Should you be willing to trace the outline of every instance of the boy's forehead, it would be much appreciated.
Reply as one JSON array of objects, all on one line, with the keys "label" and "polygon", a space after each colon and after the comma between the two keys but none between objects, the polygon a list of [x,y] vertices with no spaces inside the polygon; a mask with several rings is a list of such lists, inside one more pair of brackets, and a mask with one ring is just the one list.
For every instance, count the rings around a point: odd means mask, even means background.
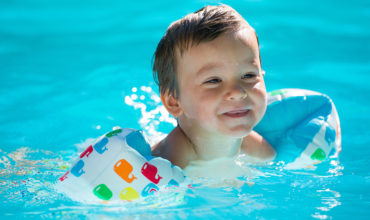
[{"label": "boy's forehead", "polygon": [[199,77],[215,70],[219,71],[229,67],[233,68],[260,69],[259,52],[257,40],[254,30],[250,29],[251,30],[241,30],[236,32],[224,34],[211,41],[201,43],[190,48],[181,55],[178,50],[176,54],[176,72],[180,78],[188,77],[190,73],[193,77]]},{"label": "boy's forehead", "polygon": [[232,36],[237,37],[239,39],[245,39],[252,40],[250,39],[255,40],[253,39],[257,40],[257,36],[255,30],[251,27],[250,26],[243,28],[238,30],[238,31],[232,33]]},{"label": "boy's forehead", "polygon": [[247,40],[257,40],[257,36],[255,30],[247,23],[245,23],[242,27],[237,30],[230,30],[226,32],[221,34],[217,37],[211,40],[206,40],[197,42],[193,42],[190,40],[187,41],[187,43],[183,43],[179,42],[175,44],[175,51],[176,57],[181,57],[182,55],[193,47],[200,45],[200,44],[209,42],[213,41],[217,39],[221,36],[225,36],[226,35],[232,38],[236,38],[240,40],[242,39]]},{"label": "boy's forehead", "polygon": [[[250,45],[250,46],[258,56],[259,54],[259,48],[257,40],[257,36],[254,29],[250,26],[249,25],[247,26],[243,26],[245,27],[235,31],[229,31],[222,34],[214,39],[210,41],[202,41],[196,44],[189,43],[191,44],[186,48],[182,48],[182,49],[177,46],[175,48],[175,63],[179,63],[182,59],[188,55],[189,55],[189,51],[190,51],[195,47],[201,48],[203,44],[209,43],[213,41],[217,41],[221,36],[227,38],[231,40],[237,40],[241,42],[245,45]],[[248,59],[244,59],[244,63],[249,63],[253,64],[255,61],[254,59],[250,59],[246,58]]]}]

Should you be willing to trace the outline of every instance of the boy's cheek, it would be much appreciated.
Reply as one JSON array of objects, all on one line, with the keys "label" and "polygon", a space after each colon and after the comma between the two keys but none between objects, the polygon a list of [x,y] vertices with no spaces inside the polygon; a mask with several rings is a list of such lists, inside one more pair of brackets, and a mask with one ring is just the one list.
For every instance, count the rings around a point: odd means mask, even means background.
[{"label": "boy's cheek", "polygon": [[263,97],[263,104],[261,112],[261,120],[263,116],[264,116],[267,109],[267,94],[265,90]]},{"label": "boy's cheek", "polygon": [[267,94],[264,82],[260,82],[259,85],[256,85],[255,88],[254,88],[257,95],[256,98],[259,100],[256,100],[256,104],[260,105],[259,106],[259,114],[261,118],[262,118],[266,111],[267,107]]},{"label": "boy's cheek", "polygon": [[261,94],[262,94],[264,99],[267,105],[267,93],[264,81],[263,82],[263,78],[262,81],[258,83],[257,84],[257,89],[260,90]]}]

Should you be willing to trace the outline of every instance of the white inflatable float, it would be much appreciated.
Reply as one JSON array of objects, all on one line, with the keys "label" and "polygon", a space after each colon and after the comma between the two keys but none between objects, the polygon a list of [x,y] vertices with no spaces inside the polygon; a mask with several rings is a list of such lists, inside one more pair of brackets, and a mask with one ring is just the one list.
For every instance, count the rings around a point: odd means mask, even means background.
[{"label": "white inflatable float", "polygon": [[94,202],[104,200],[134,200],[151,194],[157,191],[163,186],[177,186],[184,181],[184,176],[182,170],[178,167],[172,165],[169,161],[159,157],[152,157],[150,147],[140,131],[133,130],[133,129],[124,128],[115,130],[106,134],[99,138],[95,144],[89,146],[85,151],[81,153],[78,159],[69,171],[59,178],[57,189],[66,194],[72,199],[78,201]]}]

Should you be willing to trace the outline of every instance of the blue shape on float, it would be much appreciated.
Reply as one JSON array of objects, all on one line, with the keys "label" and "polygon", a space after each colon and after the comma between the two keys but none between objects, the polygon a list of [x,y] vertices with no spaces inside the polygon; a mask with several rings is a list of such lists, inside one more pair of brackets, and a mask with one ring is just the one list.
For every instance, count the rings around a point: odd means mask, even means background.
[{"label": "blue shape on float", "polygon": [[167,185],[170,186],[179,186],[179,183],[173,179],[171,179],[168,183]]},{"label": "blue shape on float", "polygon": [[86,172],[81,168],[83,168],[85,163],[84,164],[83,160],[79,160],[74,166],[71,170],[71,172],[74,176],[79,177],[84,173]]},{"label": "blue shape on float", "polygon": [[327,140],[328,145],[329,145],[333,142],[335,141],[336,136],[336,132],[331,126],[327,126],[326,128],[325,137],[326,142]]},{"label": "blue shape on float", "polygon": [[151,150],[150,146],[145,139],[141,131],[134,131],[127,135],[126,140],[127,144],[131,147],[137,151],[143,156],[147,158],[151,158]]},{"label": "blue shape on float", "polygon": [[149,183],[147,186],[146,185],[142,191],[141,195],[144,197],[145,197],[158,191],[159,191],[159,190],[158,186],[153,183]]},{"label": "blue shape on float", "polygon": [[104,138],[94,145],[94,149],[100,154],[102,154],[109,149],[106,146],[108,142],[108,138],[104,137],[106,138]]}]

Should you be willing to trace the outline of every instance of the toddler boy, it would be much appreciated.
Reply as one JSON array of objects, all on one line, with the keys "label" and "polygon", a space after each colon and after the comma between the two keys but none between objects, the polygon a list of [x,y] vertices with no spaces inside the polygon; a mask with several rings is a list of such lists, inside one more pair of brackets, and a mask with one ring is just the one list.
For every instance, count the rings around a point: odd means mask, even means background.
[{"label": "toddler boy", "polygon": [[245,154],[252,158],[262,161],[272,160],[275,156],[275,151],[264,138],[252,130],[262,118],[266,110],[267,96],[263,77],[264,73],[261,68],[261,64],[258,39],[254,30],[234,9],[225,5],[218,6],[207,6],[171,24],[157,46],[154,56],[153,73],[160,90],[160,94],[163,105],[177,120],[178,124],[165,139],[153,146],[152,151],[153,155],[162,157],[184,169],[195,161],[210,161],[222,158],[234,158],[241,154]]}]

